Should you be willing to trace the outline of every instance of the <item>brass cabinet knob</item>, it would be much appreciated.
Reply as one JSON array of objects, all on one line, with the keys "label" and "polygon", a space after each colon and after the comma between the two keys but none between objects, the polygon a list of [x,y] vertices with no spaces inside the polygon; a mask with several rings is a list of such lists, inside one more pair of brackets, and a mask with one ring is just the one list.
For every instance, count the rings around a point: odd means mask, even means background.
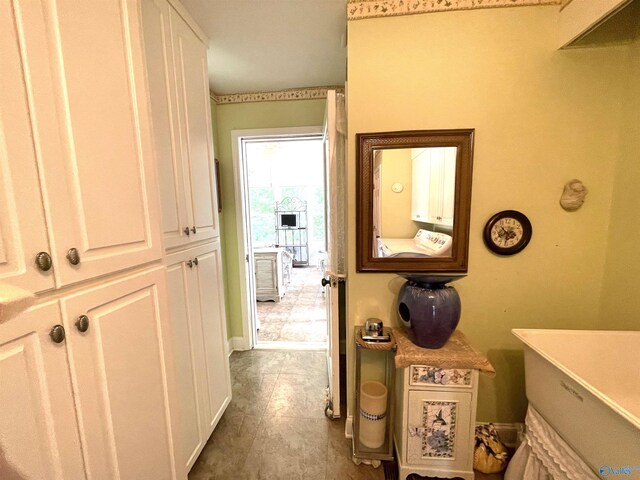
[{"label": "brass cabinet knob", "polygon": [[195,259],[194,257],[193,263],[197,266],[199,263],[199,261],[197,257]]},{"label": "brass cabinet knob", "polygon": [[196,234],[197,230],[195,226],[194,225],[191,229],[191,232],[194,234]]},{"label": "brass cabinet knob", "polygon": [[75,248],[70,248],[67,253],[66,257],[71,265],[78,265],[80,262],[80,256],[78,250]]},{"label": "brass cabinet knob", "polygon": [[82,333],[86,332],[89,328],[89,318],[85,315],[80,315],[76,321],[75,324],[77,329]]},{"label": "brass cabinet knob", "polygon": [[63,326],[61,325],[55,325],[51,330],[49,335],[54,343],[60,343],[64,341],[65,337],[65,331]]},{"label": "brass cabinet knob", "polygon": [[42,271],[47,271],[51,269],[52,265],[52,260],[50,255],[46,252],[40,252],[36,254],[35,261],[37,268]]},{"label": "brass cabinet knob", "polygon": [[190,235],[190,231],[189,227],[185,227],[183,231],[188,237]]}]

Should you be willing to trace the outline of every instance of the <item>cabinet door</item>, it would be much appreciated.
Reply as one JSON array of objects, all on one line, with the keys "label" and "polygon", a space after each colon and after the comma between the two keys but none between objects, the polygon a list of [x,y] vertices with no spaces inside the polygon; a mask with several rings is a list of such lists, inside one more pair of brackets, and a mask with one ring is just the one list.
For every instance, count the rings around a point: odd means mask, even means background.
[{"label": "cabinet door", "polygon": [[213,144],[211,122],[211,113],[207,66],[206,47],[177,13],[171,10],[171,23],[173,39],[174,60],[176,74],[182,137],[181,144],[187,195],[187,206],[190,217],[190,225],[196,230],[191,232],[191,242],[219,236],[215,182]]},{"label": "cabinet door", "polygon": [[43,291],[54,287],[53,269],[43,272],[36,268],[35,257],[38,252],[49,252],[49,248],[37,166],[37,155],[39,144],[33,130],[29,110],[28,88],[21,58],[22,48],[18,40],[17,22],[10,2],[1,2],[0,7],[0,55],[3,73],[0,77],[0,280],[33,291]]},{"label": "cabinet door", "polygon": [[[427,222],[429,214],[429,188],[431,176],[430,167],[430,155],[423,149],[412,149],[412,220],[423,222]],[[418,153],[413,153],[417,150],[421,151]]]},{"label": "cabinet door", "polygon": [[[159,259],[161,254],[157,191],[153,162],[148,99],[142,51],[139,4],[133,0],[102,0],[98,2],[79,2],[75,0],[52,0],[45,2],[22,1],[28,66],[32,70],[33,114],[40,132],[47,132],[47,144],[42,147],[43,174],[55,250],[58,261],[55,273],[60,284],[68,284]],[[75,266],[65,258],[72,247],[79,252],[80,264]]]},{"label": "cabinet door", "polygon": [[181,141],[174,64],[170,20],[170,7],[166,0],[143,0],[142,7],[145,48],[145,57],[148,75],[149,89],[153,122],[153,130],[157,169],[160,192],[161,211],[164,245],[169,248],[188,243],[189,239],[184,229],[192,226],[187,215],[187,210]]},{"label": "cabinet door", "polygon": [[[198,288],[198,278],[193,266],[194,253],[190,250],[167,256],[167,271],[172,344],[176,373],[179,404],[180,422],[179,432],[174,432],[177,438],[178,460],[187,470],[191,468],[205,444],[208,437],[204,412],[208,399],[208,389],[206,381],[204,340]],[[191,261],[191,268],[186,264]]]},{"label": "cabinet door", "polygon": [[435,469],[458,470],[469,469],[469,463],[472,458],[472,440],[470,436],[472,392],[436,392],[425,390],[410,390],[408,394],[407,417],[407,427],[404,432],[407,448],[407,463],[415,465],[426,464]]},{"label": "cabinet door", "polygon": [[[172,356],[163,355],[162,345],[169,345],[170,339],[166,299],[165,268],[157,268],[141,274],[133,275],[72,295],[61,300],[79,412],[79,428],[84,447],[83,452],[85,465],[90,478],[121,479],[176,479],[170,408],[174,403],[173,377],[168,375],[173,367]],[[87,315],[89,322],[88,330],[82,333],[75,324],[80,315]]]},{"label": "cabinet door", "polygon": [[66,342],[54,343],[49,335],[51,328],[62,323],[57,302],[51,302],[29,310],[0,326],[0,450],[0,478],[51,479],[61,480],[86,478],[83,467],[67,354]]},{"label": "cabinet door", "polygon": [[202,338],[204,342],[208,400],[203,415],[208,437],[222,415],[231,398],[231,389],[229,365],[227,350],[226,316],[224,306],[224,292],[222,278],[220,243],[215,242],[211,251],[197,255],[196,269],[198,280],[198,291],[202,316]]}]

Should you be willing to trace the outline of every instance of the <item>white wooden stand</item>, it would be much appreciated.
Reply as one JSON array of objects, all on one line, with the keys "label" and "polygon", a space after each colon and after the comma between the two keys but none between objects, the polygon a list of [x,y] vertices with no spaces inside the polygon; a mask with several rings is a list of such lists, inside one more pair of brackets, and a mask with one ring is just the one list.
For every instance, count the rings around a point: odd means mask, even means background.
[{"label": "white wooden stand", "polygon": [[412,365],[397,370],[396,389],[396,400],[397,410],[395,430],[395,443],[399,472],[399,479],[404,480],[412,473],[439,478],[453,478],[458,477],[468,480],[474,480],[473,459],[478,380],[478,371],[473,369],[446,369],[421,365]]}]

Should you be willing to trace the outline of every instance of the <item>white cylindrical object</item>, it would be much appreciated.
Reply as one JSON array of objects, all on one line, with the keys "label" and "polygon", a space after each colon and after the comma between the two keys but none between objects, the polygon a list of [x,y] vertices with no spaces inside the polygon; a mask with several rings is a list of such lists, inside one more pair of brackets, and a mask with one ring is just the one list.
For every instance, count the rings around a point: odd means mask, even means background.
[{"label": "white cylindrical object", "polygon": [[385,443],[386,421],[387,397],[387,388],[383,383],[375,381],[369,381],[362,384],[360,394],[360,418],[359,439],[360,443],[366,447],[374,449],[379,448]]}]

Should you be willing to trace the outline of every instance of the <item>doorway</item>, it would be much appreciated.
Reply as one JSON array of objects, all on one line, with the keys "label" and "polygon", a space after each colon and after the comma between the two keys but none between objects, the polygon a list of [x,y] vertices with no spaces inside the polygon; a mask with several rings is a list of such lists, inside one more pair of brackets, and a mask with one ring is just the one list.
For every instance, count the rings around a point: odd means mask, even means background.
[{"label": "doorway", "polygon": [[244,253],[243,269],[246,274],[246,295],[243,301],[247,316],[246,327],[250,342],[249,348],[306,349],[327,349],[327,311],[325,301],[325,289],[321,283],[326,260],[326,236],[325,165],[322,130],[318,127],[233,132],[234,146],[238,146],[236,170],[242,218],[238,218],[238,227],[242,222]]}]

